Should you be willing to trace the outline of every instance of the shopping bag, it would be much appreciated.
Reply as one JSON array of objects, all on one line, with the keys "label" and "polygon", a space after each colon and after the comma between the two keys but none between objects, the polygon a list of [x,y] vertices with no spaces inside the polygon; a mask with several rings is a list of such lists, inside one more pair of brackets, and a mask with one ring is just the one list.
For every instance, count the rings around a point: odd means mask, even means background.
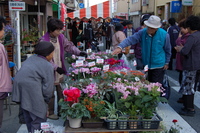
[{"label": "shopping bag", "polygon": [[170,96],[171,91],[171,87],[170,87],[168,78],[167,74],[164,74],[163,82],[162,86],[165,90],[164,91],[165,95],[162,97],[164,97],[168,100]]}]

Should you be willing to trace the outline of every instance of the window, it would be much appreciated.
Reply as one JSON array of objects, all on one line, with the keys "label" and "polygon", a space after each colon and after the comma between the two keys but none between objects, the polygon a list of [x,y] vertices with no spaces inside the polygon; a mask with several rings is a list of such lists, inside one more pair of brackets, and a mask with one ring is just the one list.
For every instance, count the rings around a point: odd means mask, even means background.
[{"label": "window", "polygon": [[132,0],[132,4],[138,2],[138,0]]}]

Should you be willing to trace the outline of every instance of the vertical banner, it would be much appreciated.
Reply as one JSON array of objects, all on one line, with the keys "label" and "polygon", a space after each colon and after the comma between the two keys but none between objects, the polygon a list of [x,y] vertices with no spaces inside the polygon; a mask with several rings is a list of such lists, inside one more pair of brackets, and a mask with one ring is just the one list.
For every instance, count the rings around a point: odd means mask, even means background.
[{"label": "vertical banner", "polygon": [[65,19],[67,16],[66,9],[66,5],[62,3],[60,4],[61,8],[61,16],[60,20],[63,22],[64,26],[63,30],[67,29],[66,28],[66,24]]}]

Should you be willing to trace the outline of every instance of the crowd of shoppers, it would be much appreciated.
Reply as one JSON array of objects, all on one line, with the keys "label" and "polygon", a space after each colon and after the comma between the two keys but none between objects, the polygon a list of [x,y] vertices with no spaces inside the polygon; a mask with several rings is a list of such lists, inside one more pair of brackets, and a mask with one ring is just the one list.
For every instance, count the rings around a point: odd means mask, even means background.
[{"label": "crowd of shoppers", "polygon": [[[120,23],[114,23],[115,30],[114,34],[110,34],[111,35],[113,55],[118,54],[120,59],[124,48],[130,49],[130,47],[134,48],[137,61],[137,69],[142,70],[145,65],[148,66],[148,75],[147,79],[151,82],[158,82],[162,84],[165,72],[168,68],[171,70],[173,69],[172,64],[173,58],[176,57],[176,69],[179,73],[179,78],[180,88],[179,92],[183,96],[177,100],[179,103],[183,103],[183,107],[179,113],[182,115],[194,116],[195,112],[194,107],[194,96],[198,80],[196,80],[197,74],[200,69],[200,37],[200,18],[196,16],[191,16],[182,20],[177,24],[175,18],[170,18],[167,22],[171,25],[166,29],[167,21],[162,21],[158,16],[146,14],[141,17],[141,26],[135,30],[133,27],[133,22],[129,21],[126,24],[126,28]],[[87,53],[79,50],[76,46],[77,41],[75,36],[78,36],[78,34],[76,22],[73,23],[74,29],[72,42],[70,41],[62,34],[63,22],[55,18],[50,18],[47,23],[48,31],[39,39],[39,43],[35,47],[34,55],[33,55],[25,61],[20,69],[16,74],[13,83],[11,82],[11,77],[8,65],[8,59],[6,51],[3,45],[0,42],[0,121],[0,127],[1,127],[3,115],[3,101],[7,96],[8,92],[12,92],[12,100],[20,104],[27,127],[29,132],[33,132],[37,129],[40,129],[40,123],[45,121],[49,118],[55,120],[59,118],[59,114],[54,114],[60,110],[54,110],[55,97],[54,92],[55,90],[59,101],[63,97],[62,90],[60,83],[64,80],[64,76],[68,73],[64,61],[64,54],[65,52],[77,55],[78,56],[87,56]],[[0,39],[3,38],[6,22],[4,18],[0,16]],[[13,91],[12,89],[12,85],[13,84]]]}]

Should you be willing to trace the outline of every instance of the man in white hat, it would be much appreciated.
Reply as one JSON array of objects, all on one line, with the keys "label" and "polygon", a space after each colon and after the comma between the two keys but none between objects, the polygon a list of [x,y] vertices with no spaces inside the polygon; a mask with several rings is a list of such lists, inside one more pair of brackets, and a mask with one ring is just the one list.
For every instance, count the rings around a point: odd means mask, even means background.
[{"label": "man in white hat", "polygon": [[112,52],[113,55],[118,54],[122,51],[123,48],[132,45],[139,43],[141,44],[142,52],[142,61],[144,65],[148,65],[148,80],[151,82],[158,82],[162,84],[164,75],[164,70],[168,69],[168,64],[170,60],[171,54],[171,46],[169,36],[167,32],[161,28],[161,21],[159,17],[154,15],[151,15],[148,20],[144,21],[144,24],[148,27],[139,31],[133,35],[121,42],[116,49]]}]

